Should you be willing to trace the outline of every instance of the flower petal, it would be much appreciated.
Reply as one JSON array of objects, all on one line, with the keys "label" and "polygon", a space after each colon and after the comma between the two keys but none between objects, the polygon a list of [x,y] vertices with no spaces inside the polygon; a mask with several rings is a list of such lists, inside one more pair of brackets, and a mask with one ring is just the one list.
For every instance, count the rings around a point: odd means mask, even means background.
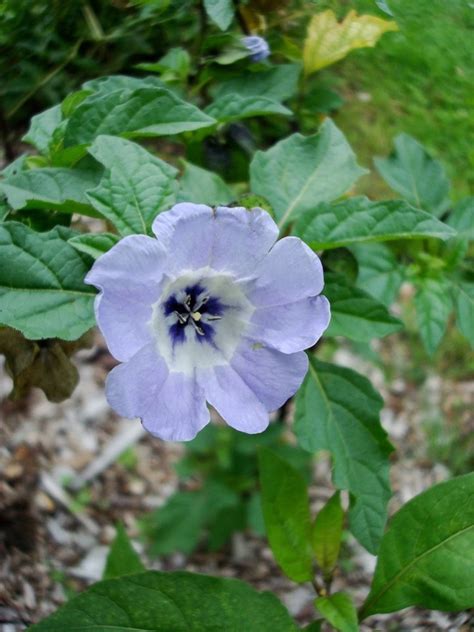
[{"label": "flower petal", "polygon": [[159,214],[153,224],[153,230],[159,240],[172,255],[170,263],[172,272],[193,269],[198,269],[208,266],[215,270],[226,271],[240,276],[252,273],[257,263],[261,261],[278,237],[278,228],[268,213],[258,208],[250,210],[241,207],[237,208],[218,207],[214,210],[207,206],[188,203],[182,203],[173,207],[170,211]]},{"label": "flower petal", "polygon": [[295,237],[286,237],[276,243],[269,253],[259,265],[253,274],[254,278],[247,291],[247,296],[252,303],[259,307],[269,307],[279,305],[283,305],[320,294],[324,285],[322,265],[317,255],[301,240]]},{"label": "flower petal", "polygon": [[137,351],[151,340],[148,326],[152,313],[152,305],[159,296],[166,257],[166,253],[155,239],[142,235],[127,236],[96,261],[84,281],[99,288],[101,292],[95,302],[96,319],[111,352],[118,360],[125,361],[131,358]]},{"label": "flower petal", "polygon": [[235,355],[229,366],[219,366],[201,373],[200,380],[205,390],[207,400],[219,413],[228,424],[237,430],[252,434],[262,432],[268,426],[269,420],[268,413],[277,409],[295,393],[301,384],[307,371],[308,361],[305,353],[285,354],[275,350],[253,345],[245,341]]},{"label": "flower petal", "polygon": [[145,428],[152,434],[165,440],[176,441],[187,441],[193,439],[196,435],[210,420],[209,412],[206,406],[204,392],[195,379],[179,373],[169,373],[164,360],[160,357],[152,344],[143,348],[126,363],[114,368],[107,378],[106,392],[109,403],[118,413],[126,417],[140,417]]},{"label": "flower petal", "polygon": [[271,348],[249,344],[247,341],[240,346],[231,362],[231,366],[241,377],[247,385],[269,412],[276,410],[282,406],[299,388],[308,369],[308,356],[303,352],[287,354]]},{"label": "flower petal", "polygon": [[240,431],[251,434],[259,433],[265,430],[269,423],[269,416],[267,410],[241,376],[229,366],[220,366],[202,372],[201,382],[204,387],[207,401],[213,406],[226,422],[230,426]]},{"label": "flower petal", "polygon": [[112,408],[119,414],[127,418],[142,417],[148,409],[155,405],[160,391],[168,376],[168,370],[165,362],[157,353],[154,345],[150,343],[137,352],[128,362],[120,364],[109,373],[106,383],[106,397]]},{"label": "flower petal", "polygon": [[330,306],[328,300],[322,295],[303,299],[290,304],[259,308],[253,314],[249,328],[245,335],[255,341],[264,343],[286,354],[301,351],[312,346],[318,341],[329,324],[330,318]]}]

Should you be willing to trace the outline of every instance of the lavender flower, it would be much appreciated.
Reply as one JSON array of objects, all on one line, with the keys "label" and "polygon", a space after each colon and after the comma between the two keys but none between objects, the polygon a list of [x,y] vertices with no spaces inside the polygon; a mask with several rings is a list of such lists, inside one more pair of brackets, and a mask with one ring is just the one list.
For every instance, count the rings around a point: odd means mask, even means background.
[{"label": "lavender flower", "polygon": [[249,50],[251,54],[250,56],[253,61],[258,62],[263,60],[267,58],[270,54],[270,49],[268,44],[266,40],[259,36],[253,35],[249,35],[251,36],[246,36],[241,39],[242,44]]},{"label": "lavender flower", "polygon": [[298,238],[287,237],[277,242],[278,227],[263,209],[230,208],[181,203],[156,218],[152,227],[157,239],[140,234],[126,237],[96,261],[86,280],[100,289],[95,305],[97,321],[112,354],[121,362],[108,376],[106,391],[109,404],[124,417],[140,417],[146,429],[154,435],[167,440],[191,440],[210,420],[206,401],[217,410],[230,426],[247,433],[259,433],[268,426],[268,412],[278,409],[299,387],[307,371],[308,361],[304,349],[315,344],[329,324],[330,312],[327,299],[319,295],[323,287],[323,271],[318,257]]}]

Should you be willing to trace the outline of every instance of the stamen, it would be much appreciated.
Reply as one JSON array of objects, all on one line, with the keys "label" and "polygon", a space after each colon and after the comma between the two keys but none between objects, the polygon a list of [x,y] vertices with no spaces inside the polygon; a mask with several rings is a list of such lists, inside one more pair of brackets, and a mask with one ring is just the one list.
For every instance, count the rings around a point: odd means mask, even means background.
[{"label": "stamen", "polygon": [[194,307],[194,311],[196,312],[200,310],[209,300],[209,296],[205,296],[198,301],[197,301]]},{"label": "stamen", "polygon": [[208,321],[213,321],[222,319],[222,316],[214,315],[208,315],[207,318]]},{"label": "stamen", "polygon": [[191,322],[194,328],[198,335],[203,336],[205,335],[205,333],[203,329],[192,319],[190,322]]},{"label": "stamen", "polygon": [[174,311],[174,313],[178,319],[178,322],[179,320],[180,324],[185,325],[188,321],[189,316],[188,314],[184,315],[178,312],[179,311]]},{"label": "stamen", "polygon": [[196,311],[190,314],[193,320],[197,322],[198,322],[201,320],[202,316],[200,312]]}]

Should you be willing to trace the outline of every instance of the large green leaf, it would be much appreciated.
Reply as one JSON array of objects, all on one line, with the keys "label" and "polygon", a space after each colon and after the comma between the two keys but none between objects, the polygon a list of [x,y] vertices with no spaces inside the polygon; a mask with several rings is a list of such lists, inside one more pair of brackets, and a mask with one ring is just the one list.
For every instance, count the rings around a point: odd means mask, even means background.
[{"label": "large green leaf", "polygon": [[29,129],[27,133],[22,140],[36,147],[42,153],[47,154],[52,141],[54,133],[61,123],[62,119],[62,110],[61,105],[56,105],[32,117]]},{"label": "large green leaf", "polygon": [[359,628],[358,623],[357,611],[349,595],[343,592],[339,592],[328,596],[320,597],[315,600],[316,607],[328,622],[337,630],[341,632],[358,632]]},{"label": "large green leaf", "polygon": [[153,76],[148,76],[141,78],[124,75],[108,75],[89,80],[84,83],[83,87],[88,93],[92,92],[106,94],[117,91],[130,90],[134,90],[142,88],[166,88],[166,84],[157,77]]},{"label": "large green leaf", "polygon": [[300,446],[309,451],[328,450],[332,453],[334,461],[333,481],[338,489],[346,489],[350,492],[352,499],[349,515],[350,528],[355,537],[371,552],[376,553],[386,520],[387,505],[390,495],[388,456],[393,449],[380,423],[379,414],[384,402],[366,378],[349,369],[321,362],[310,356],[310,370],[297,396],[295,419],[295,430]]},{"label": "large green leaf", "polygon": [[325,286],[324,293],[327,297],[331,306],[331,322],[325,335],[334,336],[344,336],[357,341],[367,342],[376,337],[382,337],[400,330],[403,326],[400,320],[391,315],[383,304],[362,290],[346,283],[343,276],[327,272],[325,276]]},{"label": "large green leaf", "polygon": [[372,242],[429,237],[447,239],[457,234],[454,230],[434,217],[429,213],[415,208],[402,200],[395,200],[380,202],[373,202],[364,197],[356,197],[334,205],[323,204],[304,213],[299,219],[294,228],[294,233],[316,250],[335,248],[363,242]]},{"label": "large green leaf", "polygon": [[216,632],[221,629],[231,632],[294,632],[298,629],[286,610],[274,595],[268,592],[259,593],[245,583],[235,579],[222,579],[184,572],[167,573],[154,571],[100,582],[68,602],[50,617],[30,628],[31,632],[164,632]]},{"label": "large green leaf", "polygon": [[105,135],[97,137],[88,152],[105,167],[105,172],[99,184],[95,189],[88,191],[88,197],[94,207],[115,226],[121,235],[150,232],[153,220],[160,211],[169,209],[175,203],[178,186],[176,180],[177,172],[175,168],[151,154],[136,143],[120,138]]},{"label": "large green leaf", "polygon": [[204,0],[204,7],[209,17],[221,30],[225,31],[230,25],[234,16],[234,5],[233,0]]},{"label": "large green leaf", "polygon": [[341,505],[340,497],[340,493],[338,490],[328,501],[318,513],[313,525],[312,532],[312,547],[318,564],[326,578],[330,577],[333,570],[338,560],[343,530],[344,516],[344,511]]},{"label": "large green leaf", "polygon": [[14,209],[48,209],[71,213],[75,212],[95,217],[99,216],[92,207],[86,196],[86,190],[97,186],[103,170],[94,169],[43,168],[23,171],[0,182],[0,189],[4,192],[10,206]]},{"label": "large green leaf", "polygon": [[284,226],[305,212],[315,208],[322,202],[330,202],[344,194],[365,171],[357,165],[354,153],[343,135],[329,118],[322,125],[318,133],[309,137],[295,134],[281,141],[265,152],[257,151],[250,166],[251,191],[267,199],[273,207],[280,226]]},{"label": "large green leaf", "polygon": [[19,330],[29,339],[54,338],[74,340],[94,325],[93,303],[96,289],[84,284],[84,277],[93,261],[86,255],[79,252],[68,243],[68,239],[75,234],[62,226],[45,233],[37,233],[23,224],[15,222],[6,222],[0,225],[0,323]]},{"label": "large green leaf", "polygon": [[179,201],[210,205],[214,206],[227,204],[235,198],[235,195],[221,177],[215,173],[202,168],[185,161],[183,161],[185,169],[182,177],[180,181],[180,189],[178,195]]},{"label": "large green leaf", "polygon": [[103,575],[103,579],[109,579],[141,572],[146,570],[137,553],[133,547],[123,525],[119,523],[116,529],[116,535],[111,545],[107,558]]},{"label": "large green leaf", "polygon": [[397,260],[392,251],[385,245],[381,243],[371,243],[369,244],[358,244],[350,247],[358,262],[358,271],[357,282],[358,286],[371,294],[385,305],[390,305],[395,300],[404,278],[404,270]]},{"label": "large green leaf", "polygon": [[265,96],[257,96],[243,97],[238,94],[226,94],[209,105],[205,110],[207,114],[215,119],[220,123],[224,123],[262,115],[278,114],[288,116],[292,114],[290,110],[276,101]]},{"label": "large green leaf", "polygon": [[457,231],[460,237],[465,239],[474,240],[474,197],[468,197],[456,204],[448,218],[447,223]]},{"label": "large green leaf", "polygon": [[391,520],[382,541],[376,568],[370,592],[361,611],[361,619],[373,614],[397,611],[412,605],[438,610],[455,611],[474,607],[474,472],[437,485],[415,497],[398,511]]},{"label": "large green leaf", "polygon": [[438,216],[449,207],[449,181],[441,164],[430,156],[422,145],[409,135],[403,133],[394,138],[395,152],[389,158],[375,158],[374,162],[377,169],[387,183],[410,203],[417,207],[431,212]]},{"label": "large green leaf", "polygon": [[473,348],[474,346],[474,283],[467,281],[458,281],[454,287],[454,299],[457,324],[461,332],[467,339]]},{"label": "large green leaf", "polygon": [[290,98],[296,94],[298,87],[298,78],[301,71],[301,64],[282,64],[268,70],[260,71],[253,71],[249,69],[242,75],[222,82],[217,86],[215,94],[216,99],[231,94],[238,94],[242,97],[259,97],[263,95],[268,98],[277,101],[284,101]]},{"label": "large green leaf", "polygon": [[89,97],[78,106],[71,116],[66,129],[64,141],[65,146],[88,144],[101,134],[117,135],[125,137],[149,137],[176,134],[214,125],[216,121],[193,105],[182,100],[166,88],[145,88],[116,90],[105,94],[100,92]]},{"label": "large green leaf", "polygon": [[268,539],[276,559],[287,576],[297,582],[311,581],[313,577],[312,562],[313,557],[311,549],[311,521],[307,488],[306,483],[301,475],[285,461],[270,450],[263,448],[259,454],[259,466],[263,511]]},{"label": "large green leaf", "polygon": [[417,291],[414,298],[416,313],[416,319],[422,341],[427,351],[430,355],[434,354],[440,343],[446,330],[448,319],[453,307],[452,298],[449,282],[443,278],[424,278],[417,281]]},{"label": "large green leaf", "polygon": [[76,235],[68,240],[73,247],[79,251],[87,254],[96,259],[115,245],[120,239],[118,235],[111,233],[86,233],[84,234]]}]

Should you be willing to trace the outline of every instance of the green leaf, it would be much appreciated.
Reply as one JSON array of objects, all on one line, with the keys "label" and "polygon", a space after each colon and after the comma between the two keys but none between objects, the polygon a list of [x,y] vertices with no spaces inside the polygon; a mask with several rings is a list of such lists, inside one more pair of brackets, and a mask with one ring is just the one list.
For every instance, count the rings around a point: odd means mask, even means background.
[{"label": "green leaf", "polygon": [[259,593],[245,583],[235,579],[222,579],[185,572],[165,572],[149,571],[142,574],[99,582],[65,604],[54,614],[30,628],[31,632],[101,632],[190,632],[208,632],[220,630],[254,632],[297,632],[297,627],[284,607],[273,594],[267,592]]},{"label": "green leaf", "polygon": [[207,545],[208,550],[213,551],[217,551],[223,547],[230,539],[235,532],[244,531],[246,527],[246,507],[242,502],[238,502],[233,506],[227,507],[219,512],[213,521],[209,526],[209,533]]},{"label": "green leaf", "polygon": [[152,63],[143,63],[136,65],[137,68],[150,72],[157,72],[163,75],[163,81],[174,80],[185,81],[190,71],[191,61],[189,53],[183,47],[172,47],[158,62]]},{"label": "green leaf", "polygon": [[395,151],[389,158],[375,158],[374,163],[381,176],[389,185],[393,189],[403,196],[407,201],[417,207],[433,213],[438,216],[449,207],[449,181],[441,164],[430,156],[422,145],[409,135],[403,133],[394,138]]},{"label": "green leaf", "polygon": [[268,539],[276,560],[289,578],[296,582],[311,581],[313,577],[311,544],[311,521],[307,488],[306,483],[301,475],[285,461],[268,449],[264,448],[259,451],[259,466],[262,501],[262,505]]},{"label": "green leaf", "polygon": [[460,281],[454,286],[454,299],[457,323],[458,327],[461,332],[467,339],[473,348],[474,346],[474,282]]},{"label": "green leaf", "polygon": [[341,505],[340,498],[340,492],[337,491],[327,502],[319,512],[314,522],[312,530],[312,547],[318,564],[326,577],[330,576],[338,560],[343,530],[344,516],[344,511]]},{"label": "green leaf", "polygon": [[204,0],[204,6],[207,14],[212,21],[223,31],[227,30],[232,22],[234,15],[234,7],[233,0]]},{"label": "green leaf", "polygon": [[474,197],[469,197],[462,200],[454,207],[447,220],[447,224],[456,230],[461,238],[464,238],[470,240],[474,240]]},{"label": "green leaf", "polygon": [[86,169],[48,168],[23,171],[0,182],[0,189],[4,192],[11,207],[16,210],[23,209],[44,209],[61,211],[71,214],[75,212],[95,217],[99,217],[91,206],[86,196],[86,190],[95,187],[99,181],[102,170]]},{"label": "green leaf", "polygon": [[349,526],[355,537],[372,553],[376,552],[386,520],[387,505],[390,495],[388,456],[393,449],[380,423],[379,414],[384,402],[366,378],[349,369],[321,362],[310,356],[310,369],[296,399],[295,430],[299,444],[308,451],[328,450],[332,453],[334,461],[333,480],[337,489],[347,489],[353,497],[349,513]]},{"label": "green leaf", "polygon": [[325,286],[324,293],[331,304],[331,320],[326,335],[331,336],[344,336],[360,342],[367,342],[376,337],[382,337],[395,332],[403,328],[402,322],[390,314],[385,306],[370,295],[358,288],[348,284],[341,275],[326,273],[325,278]]},{"label": "green leaf", "polygon": [[404,272],[393,253],[387,246],[381,243],[373,243],[371,244],[357,244],[351,247],[358,263],[358,272],[357,283],[359,287],[366,291],[387,306],[392,304],[396,297],[403,281],[404,276]]},{"label": "green leaf", "polygon": [[330,250],[324,252],[322,258],[323,269],[328,271],[336,273],[340,276],[343,276],[346,284],[355,285],[357,279],[358,269],[358,263],[352,252],[346,248],[339,248]]},{"label": "green leaf", "polygon": [[359,629],[358,622],[357,612],[351,599],[346,593],[338,592],[326,597],[320,597],[315,600],[315,604],[318,610],[333,627],[341,632],[358,632]]},{"label": "green leaf", "polygon": [[237,94],[243,98],[264,96],[275,101],[284,101],[290,98],[296,94],[298,89],[298,80],[301,69],[300,64],[282,64],[268,70],[258,71],[252,71],[249,68],[243,75],[221,82],[216,89],[215,96],[217,100],[224,96],[232,94]]},{"label": "green leaf", "polygon": [[381,202],[373,202],[364,197],[355,197],[334,205],[322,204],[316,208],[310,209],[301,216],[295,226],[293,232],[316,250],[336,248],[363,242],[373,242],[430,237],[448,239],[456,234],[454,230],[428,213],[415,208],[400,199]]},{"label": "green leaf", "polygon": [[374,47],[378,40],[385,32],[399,30],[395,21],[388,21],[372,15],[357,15],[356,11],[352,10],[347,14],[342,22],[338,23],[335,13],[331,9],[317,13],[313,16],[308,26],[303,52],[304,68],[307,75],[315,72],[344,58],[353,50],[366,47]]},{"label": "green leaf", "polygon": [[94,79],[87,81],[83,84],[83,88],[90,93],[91,92],[106,94],[117,91],[129,90],[133,91],[142,88],[166,88],[165,84],[158,77],[149,76],[141,78],[122,75],[110,75],[108,76],[98,77]]},{"label": "green leaf", "polygon": [[429,355],[433,355],[440,343],[446,330],[448,319],[453,307],[449,283],[445,278],[424,278],[417,281],[417,291],[414,298],[414,302],[416,311],[416,320],[424,346]]},{"label": "green leaf", "polygon": [[436,610],[455,611],[474,607],[474,472],[436,485],[415,497],[398,511],[391,520],[382,541],[376,568],[370,592],[361,610],[361,619],[373,614],[397,611],[412,605]]},{"label": "green leaf", "polygon": [[343,195],[362,174],[367,172],[357,165],[355,156],[344,136],[329,118],[322,124],[318,133],[309,137],[295,134],[281,141],[265,152],[257,151],[250,166],[251,191],[267,199],[273,207],[280,226],[284,226],[305,212],[315,208],[322,202],[330,202]]},{"label": "green leaf", "polygon": [[185,168],[184,173],[180,181],[180,189],[178,195],[178,200],[184,202],[191,202],[199,204],[205,204],[213,206],[229,204],[236,196],[233,192],[220,176],[212,172],[182,160],[182,162]]},{"label": "green leaf", "polygon": [[206,521],[207,500],[202,490],[178,492],[172,495],[163,506],[142,519],[141,527],[149,542],[150,555],[165,555],[177,551],[189,554],[195,549],[201,537]]},{"label": "green leaf", "polygon": [[116,90],[105,94],[100,92],[89,97],[78,106],[71,116],[66,129],[64,141],[65,147],[91,143],[97,135],[106,134],[128,137],[149,137],[176,134],[214,125],[216,121],[193,105],[182,100],[166,88],[145,88]]},{"label": "green leaf", "polygon": [[120,234],[124,236],[132,234],[150,232],[152,222],[160,211],[170,209],[175,202],[178,185],[176,181],[177,171],[174,167],[154,156],[134,142],[111,136],[97,136],[88,152],[105,167],[105,172],[98,186],[87,193],[88,198],[93,206],[116,227]]},{"label": "green leaf", "polygon": [[61,108],[62,114],[64,118],[69,118],[78,105],[84,101],[92,92],[89,90],[83,89],[71,93],[65,98],[61,104]]},{"label": "green leaf", "polygon": [[6,166],[0,171],[0,175],[4,178],[8,178],[19,173],[27,168],[26,165],[27,162],[32,156],[26,154],[22,154],[12,162]]},{"label": "green leaf", "polygon": [[1,222],[5,221],[11,210],[5,199],[0,194],[0,222]]},{"label": "green leaf", "polygon": [[277,114],[288,116],[292,114],[290,110],[276,101],[264,96],[243,97],[238,94],[226,94],[209,105],[205,110],[207,114],[215,119],[220,123],[225,123],[240,120],[246,118],[264,115]]},{"label": "green leaf", "polygon": [[26,135],[21,139],[37,148],[39,152],[46,154],[48,153],[53,137],[55,131],[61,123],[62,119],[62,110],[59,104],[39,114],[32,117],[29,129]]},{"label": "green leaf", "polygon": [[219,482],[210,480],[204,487],[198,490],[177,492],[168,499],[164,506],[144,517],[142,521],[142,529],[150,544],[150,552],[155,555],[162,555],[177,551],[189,554],[195,549],[202,537],[204,528],[215,518],[220,511],[234,507],[238,503],[238,498],[235,492]]},{"label": "green leaf", "polygon": [[15,222],[6,222],[0,225],[0,323],[19,329],[28,339],[55,338],[74,340],[94,325],[93,301],[96,293],[94,288],[89,285],[85,285],[83,280],[90,267],[91,261],[89,257],[79,252],[67,242],[75,233],[61,226],[45,233],[37,233],[23,224]]},{"label": "green leaf", "polygon": [[237,41],[224,48],[214,60],[217,63],[221,65],[229,65],[234,63],[242,59],[246,58],[250,56],[250,51],[241,42]]},{"label": "green leaf", "polygon": [[106,564],[103,575],[103,579],[109,579],[142,572],[146,570],[137,553],[133,547],[122,523],[119,523],[116,528],[116,535],[112,543],[107,557]]},{"label": "green leaf", "polygon": [[107,251],[117,243],[120,239],[118,235],[111,233],[89,233],[85,234],[77,235],[67,241],[77,250],[87,254],[96,259]]},{"label": "green leaf", "polygon": [[258,492],[254,492],[250,497],[247,504],[247,523],[250,529],[257,535],[261,537],[265,537],[266,532],[261,499],[261,494]]}]

